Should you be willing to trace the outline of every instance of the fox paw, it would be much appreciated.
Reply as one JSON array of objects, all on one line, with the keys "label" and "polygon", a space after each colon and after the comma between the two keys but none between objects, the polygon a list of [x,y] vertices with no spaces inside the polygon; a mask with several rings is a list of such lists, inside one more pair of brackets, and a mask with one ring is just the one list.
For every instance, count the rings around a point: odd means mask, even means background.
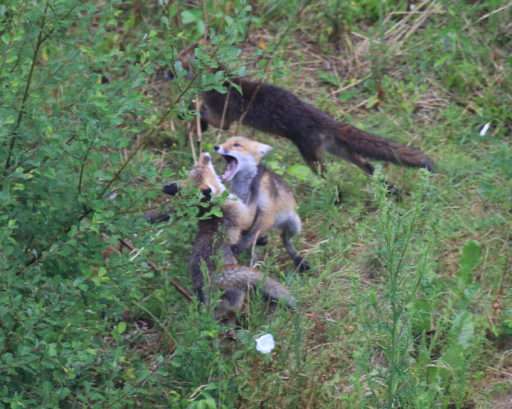
[{"label": "fox paw", "polygon": [[308,262],[306,261],[301,257],[298,256],[294,258],[294,262],[297,267],[297,271],[301,273],[308,271],[311,268]]},{"label": "fox paw", "polygon": [[256,242],[256,245],[261,246],[263,246],[267,245],[268,241],[268,237],[266,236],[262,236],[258,238]]},{"label": "fox paw", "polygon": [[388,198],[393,198],[397,200],[400,200],[400,191],[392,184],[386,181],[384,182],[387,190],[387,192],[386,194]]},{"label": "fox paw", "polygon": [[179,190],[178,184],[176,183],[172,183],[168,185],[165,185],[162,189],[163,192],[169,195],[173,195],[172,196],[176,195]]}]

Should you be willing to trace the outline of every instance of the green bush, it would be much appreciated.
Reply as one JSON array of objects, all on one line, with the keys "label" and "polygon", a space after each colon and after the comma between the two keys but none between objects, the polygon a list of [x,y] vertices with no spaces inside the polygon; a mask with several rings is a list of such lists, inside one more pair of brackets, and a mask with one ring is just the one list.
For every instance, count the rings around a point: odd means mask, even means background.
[{"label": "green bush", "polygon": [[[511,129],[509,33],[510,9],[497,0],[428,2],[412,11],[408,2],[380,1],[172,2],[48,0],[35,1],[5,0],[0,6],[0,370],[0,408],[135,408],[273,408],[478,407],[493,380],[484,369],[495,366],[504,373],[511,331],[509,255],[510,144],[506,138]],[[188,108],[193,98],[208,88],[225,92],[224,74],[208,72],[206,65],[225,63],[231,74],[250,75],[285,87],[355,125],[415,146],[431,154],[440,171],[427,180],[416,170],[390,166],[384,172],[403,191],[402,201],[394,203],[381,190],[375,202],[365,174],[329,157],[329,172],[321,179],[311,173],[290,143],[242,127],[240,132],[276,146],[265,163],[292,183],[304,226],[301,247],[314,268],[309,275],[295,275],[278,245],[262,249],[261,270],[285,281],[300,302],[297,312],[280,309],[270,316],[258,297],[252,297],[231,345],[225,345],[226,331],[213,321],[211,308],[186,299],[175,288],[176,281],[188,288],[188,259],[195,229],[197,197],[181,197],[165,203],[159,193],[162,183],[182,178],[192,164],[192,148],[183,119],[195,118]],[[211,45],[197,47],[192,73],[185,72],[177,57],[183,48],[208,36]],[[277,349],[265,357],[254,350],[254,338],[266,331],[274,334]],[[171,210],[169,222],[152,226],[141,217],[145,209]],[[210,129],[202,145],[210,150],[222,133]],[[170,67],[175,75],[173,82],[162,80],[162,70]],[[486,135],[478,133],[485,123],[491,123]]]},{"label": "green bush", "polygon": [[[179,169],[181,161],[159,174],[154,163],[157,157],[141,149],[159,132],[162,122],[183,110],[182,98],[190,98],[198,87],[218,87],[224,78],[203,73],[200,84],[178,77],[174,85],[176,89],[163,110],[155,113],[151,96],[147,94],[148,80],[158,66],[171,66],[184,38],[168,21],[173,11],[152,7],[151,12],[161,13],[160,29],[169,35],[167,45],[172,52],[161,53],[155,30],[132,32],[138,17],[133,10],[126,10],[120,0],[98,3],[73,0],[50,0],[28,4],[13,0],[0,5],[0,82],[2,101],[0,112],[0,142],[5,148],[0,151],[0,270],[0,406],[5,407],[126,407],[134,405],[133,396],[147,394],[144,385],[159,384],[166,349],[175,344],[164,314],[172,312],[173,304],[182,303],[181,296],[170,288],[170,274],[166,271],[156,277],[144,259],[150,255],[167,267],[175,251],[155,240],[156,230],[139,216],[158,194],[162,181]],[[132,349],[132,343],[144,339],[136,319],[141,316],[164,332],[157,337],[161,348],[148,360]],[[229,46],[237,37],[242,21],[224,23],[226,36],[233,39],[213,38],[219,50],[232,56]],[[114,253],[107,260],[105,251],[118,245],[120,238],[131,239],[140,250],[137,254]],[[173,231],[177,240],[183,241],[194,219],[185,215]],[[182,280],[186,276],[186,261],[176,260],[174,267]],[[192,373],[182,375],[192,383],[206,381]],[[173,365],[191,369],[185,361],[180,364],[180,345]]]}]

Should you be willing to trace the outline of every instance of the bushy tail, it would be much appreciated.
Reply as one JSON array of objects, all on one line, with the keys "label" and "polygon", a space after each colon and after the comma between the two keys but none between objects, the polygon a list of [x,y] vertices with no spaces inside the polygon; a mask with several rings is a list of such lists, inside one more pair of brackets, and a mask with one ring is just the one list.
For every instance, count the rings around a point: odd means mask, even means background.
[{"label": "bushy tail", "polygon": [[412,167],[420,167],[425,168],[430,171],[434,171],[434,164],[432,160],[422,152],[401,144],[391,139],[387,139],[364,131],[347,124],[341,124],[335,135],[336,141],[342,148],[346,146],[354,152],[364,157],[387,161],[398,165],[402,165]]},{"label": "bushy tail", "polygon": [[288,308],[295,308],[296,300],[287,288],[282,285],[278,282],[270,278],[265,276],[260,272],[254,269],[248,267],[236,265],[224,266],[223,271],[215,277],[215,283],[220,289],[225,290],[232,288],[236,288],[246,290],[253,288],[259,288],[265,297],[271,300],[284,302]]}]

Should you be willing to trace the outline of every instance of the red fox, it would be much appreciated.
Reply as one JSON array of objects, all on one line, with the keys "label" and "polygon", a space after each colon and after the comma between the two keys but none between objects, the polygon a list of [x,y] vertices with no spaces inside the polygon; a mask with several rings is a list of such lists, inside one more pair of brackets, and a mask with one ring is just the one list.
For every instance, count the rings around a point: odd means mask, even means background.
[{"label": "red fox", "polygon": [[[269,299],[283,302],[290,308],[294,308],[295,299],[288,290],[278,282],[265,276],[258,270],[244,266],[238,265],[231,248],[230,239],[225,236],[224,229],[229,230],[231,224],[239,222],[240,217],[244,217],[245,205],[238,201],[228,199],[222,208],[223,217],[212,216],[207,219],[200,218],[198,222],[199,230],[195,240],[189,265],[194,291],[201,302],[206,303],[206,298],[203,288],[203,272],[201,267],[205,264],[208,275],[208,281],[212,291],[218,289],[223,291],[220,302],[213,311],[216,319],[228,324],[235,324],[236,312],[242,308],[246,293],[249,289],[257,287],[261,289],[263,296]],[[193,168],[186,182],[185,186],[193,180],[196,187],[201,190],[204,200],[210,201],[211,195],[217,196],[226,189],[217,176],[208,153],[202,153],[199,158],[198,165]],[[163,192],[174,195],[179,190],[175,183],[164,187]],[[222,265],[219,272],[215,260],[216,254],[221,256]],[[207,209],[201,208],[203,213]]]},{"label": "red fox", "polygon": [[255,241],[273,227],[280,229],[283,242],[289,254],[300,271],[306,271],[310,267],[298,253],[291,240],[295,236],[301,231],[301,221],[296,211],[296,202],[290,187],[281,177],[264,167],[260,162],[264,155],[270,151],[272,147],[244,137],[237,136],[230,138],[224,143],[214,148],[216,152],[223,156],[226,162],[225,172],[222,178],[231,182],[230,191],[246,205],[250,214],[254,214],[254,220],[249,230],[245,232],[241,239],[234,248],[236,254],[252,246]]},{"label": "red fox", "polygon": [[[214,89],[203,92],[200,113],[203,130],[210,124],[219,128],[228,129],[232,123],[238,121],[257,130],[289,139],[294,143],[311,169],[317,173],[319,168],[325,173],[324,151],[326,151],[350,162],[369,174],[374,173],[374,167],[363,158],[369,158],[387,161],[395,164],[413,167],[421,167],[433,171],[434,165],[431,159],[421,152],[392,140],[375,135],[338,121],[309,103],[304,102],[292,93],[280,87],[239,77],[232,77],[224,83],[228,93],[221,93]],[[195,45],[183,51],[179,57],[186,69],[190,69]],[[220,65],[216,68],[208,68],[212,71],[225,71],[225,67]]]},{"label": "red fox", "polygon": [[[250,210],[245,204],[234,195],[230,193],[222,208],[224,215],[226,231],[229,243],[233,245],[240,241],[242,232],[248,230],[253,223],[255,212]],[[183,183],[183,187],[187,187],[192,181],[194,185],[202,190],[208,189],[215,196],[220,196],[226,189],[216,172],[208,152],[201,152],[198,163],[190,172],[189,176]],[[165,190],[169,188],[166,187],[163,192],[170,193]]]}]

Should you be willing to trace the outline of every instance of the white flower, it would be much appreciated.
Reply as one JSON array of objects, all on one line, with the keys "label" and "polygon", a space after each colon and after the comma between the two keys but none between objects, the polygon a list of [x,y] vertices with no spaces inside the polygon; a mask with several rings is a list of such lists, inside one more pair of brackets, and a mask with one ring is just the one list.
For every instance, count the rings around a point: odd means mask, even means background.
[{"label": "white flower", "polygon": [[486,134],[489,129],[491,123],[489,122],[485,124],[482,128],[480,132],[480,136],[485,136]]},{"label": "white flower", "polygon": [[255,340],[256,342],[256,347],[257,351],[262,352],[260,353],[266,354],[270,353],[275,346],[274,338],[273,338],[272,334],[265,334]]}]

